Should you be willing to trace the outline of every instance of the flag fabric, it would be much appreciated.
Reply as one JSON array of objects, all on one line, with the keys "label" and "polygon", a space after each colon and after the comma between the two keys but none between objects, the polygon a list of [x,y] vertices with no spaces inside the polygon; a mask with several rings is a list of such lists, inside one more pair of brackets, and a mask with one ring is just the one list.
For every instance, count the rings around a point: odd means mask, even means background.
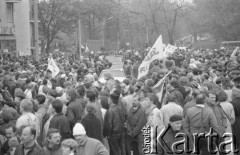
[{"label": "flag fabric", "polygon": [[[166,92],[166,80],[168,76],[172,71],[169,71],[171,72],[167,72],[169,73],[165,75],[153,88],[156,92],[157,97],[158,95],[159,101],[161,104],[162,104],[164,96],[165,96]],[[160,108],[159,106],[158,108]]]},{"label": "flag fabric", "polygon": [[153,62],[155,60],[159,59],[164,58],[164,53],[163,48],[162,37],[161,34],[153,46],[150,50],[140,66],[138,70],[138,79],[139,79],[144,76],[148,74],[149,70],[149,67],[152,61]]},{"label": "flag fabric", "polygon": [[46,68],[52,72],[52,74],[53,78],[59,74],[60,70],[57,65],[56,63],[52,57],[51,56],[48,60],[48,68]]}]

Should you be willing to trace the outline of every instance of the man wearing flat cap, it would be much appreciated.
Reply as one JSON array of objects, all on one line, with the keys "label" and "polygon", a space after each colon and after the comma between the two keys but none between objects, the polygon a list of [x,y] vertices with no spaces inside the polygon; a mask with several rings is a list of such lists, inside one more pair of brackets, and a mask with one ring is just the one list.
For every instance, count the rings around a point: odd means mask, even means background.
[{"label": "man wearing flat cap", "polygon": [[[182,127],[182,120],[183,120],[182,116],[178,115],[173,115],[169,118],[169,122],[168,127],[167,126],[158,138],[158,154],[165,155],[169,155],[169,154],[173,155],[178,154],[180,153],[176,153],[180,150],[184,150],[184,146],[183,144],[175,147],[171,147],[174,146],[174,143],[181,141],[185,138],[183,137],[177,137],[175,136],[179,133],[184,133]],[[184,152],[180,154],[185,154]]]}]

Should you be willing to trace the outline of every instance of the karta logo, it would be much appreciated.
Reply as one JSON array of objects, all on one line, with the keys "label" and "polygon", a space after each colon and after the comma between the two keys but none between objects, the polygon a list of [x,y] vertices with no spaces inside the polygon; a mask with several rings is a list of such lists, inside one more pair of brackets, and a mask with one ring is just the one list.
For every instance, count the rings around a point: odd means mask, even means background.
[{"label": "karta logo", "polygon": [[163,128],[155,138],[155,136],[156,130],[157,132],[157,127],[154,129],[149,126],[143,128],[144,143],[143,148],[143,153],[146,154],[158,154],[158,148],[156,147],[161,147],[164,151],[165,152],[169,154],[180,154],[184,153],[199,154],[201,149],[201,145],[203,142],[208,146],[204,146],[205,148],[207,147],[208,152],[212,154],[222,153],[224,154],[228,154],[231,152],[236,153],[240,152],[239,151],[235,145],[236,139],[236,137],[231,133],[225,133],[220,137],[217,133],[213,132],[213,130],[211,127],[208,133],[194,133],[190,135],[187,135],[187,134],[183,132],[179,132],[175,135],[171,144],[169,144],[169,141],[168,132],[172,132],[169,130],[172,130],[170,126],[167,128]]}]

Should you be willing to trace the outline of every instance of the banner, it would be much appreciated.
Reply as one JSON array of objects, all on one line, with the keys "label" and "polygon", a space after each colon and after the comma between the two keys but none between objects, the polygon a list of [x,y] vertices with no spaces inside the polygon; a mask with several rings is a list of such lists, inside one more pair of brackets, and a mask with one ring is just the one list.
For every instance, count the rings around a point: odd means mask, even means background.
[{"label": "banner", "polygon": [[52,76],[53,78],[59,74],[60,70],[57,65],[53,58],[51,56],[48,60],[48,68],[46,69],[48,69],[52,72]]},{"label": "banner", "polygon": [[177,48],[177,47],[170,44],[168,44],[168,45],[165,49],[164,53],[165,57],[169,56],[169,55],[174,53],[174,52]]},{"label": "banner", "polygon": [[163,77],[153,88],[156,92],[157,97],[158,95],[159,101],[162,105],[163,98],[166,92],[164,85],[165,87],[165,80],[166,80],[168,76],[172,71],[171,71]]},{"label": "banner", "polygon": [[138,79],[139,79],[144,76],[148,74],[150,63],[154,61],[155,60],[159,59],[164,58],[163,45],[162,41],[162,37],[161,34],[153,46],[150,50],[140,66],[138,70]]}]

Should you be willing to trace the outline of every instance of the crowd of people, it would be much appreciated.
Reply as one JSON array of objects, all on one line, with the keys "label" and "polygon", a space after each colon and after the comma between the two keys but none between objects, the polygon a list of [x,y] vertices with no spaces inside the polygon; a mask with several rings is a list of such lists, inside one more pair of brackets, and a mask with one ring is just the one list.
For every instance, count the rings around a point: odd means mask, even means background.
[{"label": "crowd of people", "polygon": [[[194,143],[194,133],[209,133],[210,128],[219,136],[211,141],[211,149],[219,148],[221,154],[233,147],[229,145],[220,149],[220,144],[232,137],[222,137],[226,133],[233,133],[233,140],[234,148],[240,149],[239,133],[240,125],[240,73],[239,69],[240,63],[240,50],[236,49],[221,49],[217,50],[195,49],[177,50],[165,60],[157,60],[151,63],[148,75],[138,79],[138,69],[148,51],[134,51],[123,52],[123,67],[126,77],[122,83],[114,78],[109,72],[104,73],[105,83],[99,83],[98,77],[102,70],[111,67],[111,63],[107,60],[105,55],[100,54],[87,56],[80,60],[68,59],[62,54],[52,54],[60,70],[59,74],[55,76],[47,68],[47,58],[43,58],[38,62],[33,61],[29,58],[7,59],[1,61],[0,80],[0,154],[5,155],[130,155],[143,155],[145,143],[143,129],[148,126],[152,128],[155,135],[159,134],[162,130],[166,131],[164,136],[156,142],[157,136],[152,138],[152,153],[161,155],[178,154],[177,150],[183,149],[183,145],[179,145],[175,151],[171,149],[173,144],[181,139],[174,137],[179,133],[183,133],[189,137],[189,148],[198,148],[198,154],[210,155],[207,138],[201,138],[198,143]],[[154,86],[171,71],[166,79],[161,90]],[[184,149],[182,154],[192,154]],[[233,155],[233,150],[228,153]]]}]

